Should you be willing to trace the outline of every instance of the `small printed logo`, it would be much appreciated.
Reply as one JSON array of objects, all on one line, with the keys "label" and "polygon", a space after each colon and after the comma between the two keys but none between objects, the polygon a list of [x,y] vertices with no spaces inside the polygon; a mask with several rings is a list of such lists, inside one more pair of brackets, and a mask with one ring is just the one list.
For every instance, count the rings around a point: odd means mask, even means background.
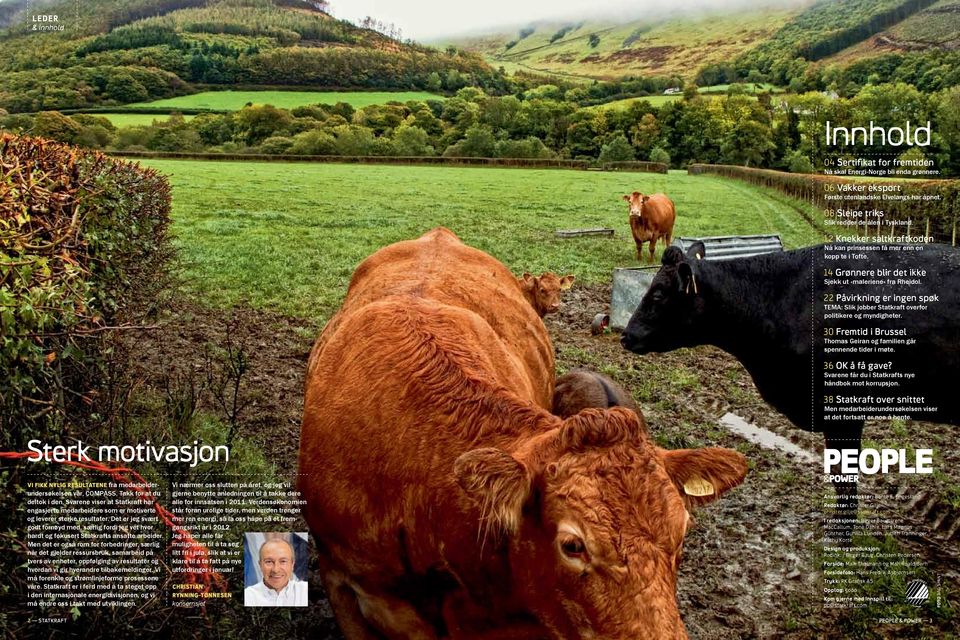
[{"label": "small printed logo", "polygon": [[927,585],[921,580],[913,580],[906,586],[906,603],[916,606],[920,606],[928,600],[929,596],[929,590]]},{"label": "small printed logo", "polygon": [[58,14],[36,14],[32,16],[32,31],[63,31],[64,27],[60,22]]}]

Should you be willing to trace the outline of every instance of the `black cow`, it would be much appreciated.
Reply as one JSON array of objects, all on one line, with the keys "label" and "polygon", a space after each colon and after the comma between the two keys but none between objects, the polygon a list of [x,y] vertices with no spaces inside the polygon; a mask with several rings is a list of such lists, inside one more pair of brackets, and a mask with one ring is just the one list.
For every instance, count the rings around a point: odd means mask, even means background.
[{"label": "black cow", "polygon": [[[939,410],[921,416],[925,420],[960,425],[960,287],[960,251],[945,246],[901,247],[867,251],[861,259],[840,261],[825,260],[823,246],[720,262],[704,261],[705,245],[696,242],[685,255],[678,247],[669,247],[662,256],[662,265],[622,335],[621,344],[638,355],[710,343],[737,357],[749,372],[761,396],[798,427],[824,433],[827,449],[860,449],[863,421],[854,418],[824,421],[823,396],[831,394],[864,395],[863,388],[824,389],[824,360],[861,360],[893,363],[893,371],[916,373],[915,381],[903,381],[890,395],[923,395],[926,404]],[[903,319],[822,321],[824,306],[837,291],[850,292],[852,287],[825,285],[823,275],[839,268],[865,270],[920,268],[927,272],[915,286],[860,286],[857,291],[881,294],[903,293],[940,296],[927,312],[906,312]],[[916,345],[898,346],[893,354],[823,356],[825,327],[854,327],[905,328]],[[856,514],[856,485],[836,484],[843,518]]]}]

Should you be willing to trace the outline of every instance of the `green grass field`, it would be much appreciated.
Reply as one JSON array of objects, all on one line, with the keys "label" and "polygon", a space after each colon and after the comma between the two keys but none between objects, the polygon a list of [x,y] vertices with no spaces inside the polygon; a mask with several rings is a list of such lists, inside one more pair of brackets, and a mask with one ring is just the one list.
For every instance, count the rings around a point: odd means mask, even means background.
[{"label": "green grass field", "polygon": [[[119,128],[123,127],[138,126],[149,126],[156,120],[163,121],[167,120],[169,116],[154,114],[101,113],[97,112],[89,115],[107,118],[115,126]],[[184,120],[190,120],[196,116],[193,115],[183,115]]]},{"label": "green grass field", "polygon": [[[173,228],[190,288],[210,305],[227,306],[243,302],[320,322],[326,319],[341,301],[354,268],[365,257],[388,243],[415,237],[439,224],[451,228],[466,242],[496,256],[517,273],[547,271],[573,273],[584,283],[608,282],[615,267],[636,265],[634,245],[627,222],[627,207],[619,196],[633,190],[664,191],[674,199],[679,213],[674,235],[781,233],[788,247],[820,242],[821,238],[792,207],[799,206],[770,191],[718,177],[693,177],[680,172],[657,174],[492,168],[413,167],[319,164],[152,160],[142,162],[169,175],[173,185]],[[615,228],[616,237],[557,239],[554,230],[601,226]]]},{"label": "green grass field", "polygon": [[[667,103],[682,99],[682,94],[674,94],[666,95],[661,94],[649,96],[623,99],[597,105],[588,108],[595,109],[616,109],[621,110],[626,108],[631,104],[638,101],[645,100],[655,107],[660,107]],[[729,83],[698,88],[698,94],[708,98],[720,95],[725,95],[730,86]],[[750,98],[756,99],[755,94],[761,91],[769,91],[773,93],[782,93],[784,89],[765,83],[756,85],[752,84],[745,85]]]},{"label": "green grass field", "polygon": [[330,92],[308,91],[211,91],[150,102],[137,103],[125,106],[130,109],[139,107],[181,109],[191,108],[195,109],[238,110],[244,107],[247,103],[266,104],[288,109],[308,104],[346,102],[358,108],[374,104],[383,104],[389,101],[400,101],[442,99],[442,96],[425,92]]}]

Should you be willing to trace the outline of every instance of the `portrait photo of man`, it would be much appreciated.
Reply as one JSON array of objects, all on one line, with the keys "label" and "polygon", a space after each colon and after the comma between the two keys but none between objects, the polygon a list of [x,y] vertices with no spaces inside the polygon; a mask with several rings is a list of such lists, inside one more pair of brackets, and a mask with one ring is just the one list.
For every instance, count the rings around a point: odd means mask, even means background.
[{"label": "portrait photo of man", "polygon": [[306,563],[307,549],[306,534],[296,533],[277,533],[246,533],[244,541],[245,576],[244,605],[248,607],[306,607],[308,603],[308,584],[306,580]]}]

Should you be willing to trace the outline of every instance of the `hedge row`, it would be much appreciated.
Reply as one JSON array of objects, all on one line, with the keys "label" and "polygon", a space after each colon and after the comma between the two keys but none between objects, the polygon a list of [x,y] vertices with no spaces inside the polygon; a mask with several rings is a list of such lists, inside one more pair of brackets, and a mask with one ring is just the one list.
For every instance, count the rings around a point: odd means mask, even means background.
[{"label": "hedge row", "polygon": [[[691,164],[688,168],[689,175],[714,174],[776,189],[788,195],[808,202],[826,211],[839,208],[862,211],[878,209],[884,212],[884,220],[912,221],[910,232],[914,237],[928,232],[937,241],[956,245],[960,237],[958,226],[960,219],[960,180],[887,180],[872,182],[867,180],[842,177],[792,173],[727,165]],[[842,193],[836,188],[840,184],[872,184],[901,187],[899,192],[889,192],[896,197],[907,196],[901,199],[854,200],[850,198],[836,199]],[[880,227],[885,235],[889,231]]]},{"label": "hedge row", "polygon": [[47,140],[3,135],[0,139],[0,367],[0,428],[2,448],[22,449],[29,437],[44,434],[48,439],[64,432],[79,433],[82,425],[108,419],[106,386],[117,381],[117,363],[111,340],[117,330],[137,326],[149,312],[164,284],[172,249],[167,236],[170,206],[170,188],[166,179],[151,169]]},{"label": "hedge row", "polygon": [[662,163],[644,162],[619,162],[605,163],[598,167],[588,160],[513,158],[445,157],[439,156],[349,156],[327,155],[265,154],[132,151],[112,151],[110,155],[131,158],[216,160],[233,161],[239,160],[267,162],[273,161],[358,164],[469,166],[517,167],[532,168],[559,168],[584,170],[594,168],[606,170],[622,170],[661,173],[667,173],[668,166]]},{"label": "hedge row", "polygon": [[[175,114],[184,115],[223,114],[233,113],[233,111],[225,109],[197,108],[185,108],[133,107],[122,106],[118,107],[95,107],[75,109],[66,109],[59,112],[66,115],[83,114],[97,114],[101,113],[114,114],[139,114],[171,116]],[[36,115],[43,112],[35,112],[24,115]]]}]

